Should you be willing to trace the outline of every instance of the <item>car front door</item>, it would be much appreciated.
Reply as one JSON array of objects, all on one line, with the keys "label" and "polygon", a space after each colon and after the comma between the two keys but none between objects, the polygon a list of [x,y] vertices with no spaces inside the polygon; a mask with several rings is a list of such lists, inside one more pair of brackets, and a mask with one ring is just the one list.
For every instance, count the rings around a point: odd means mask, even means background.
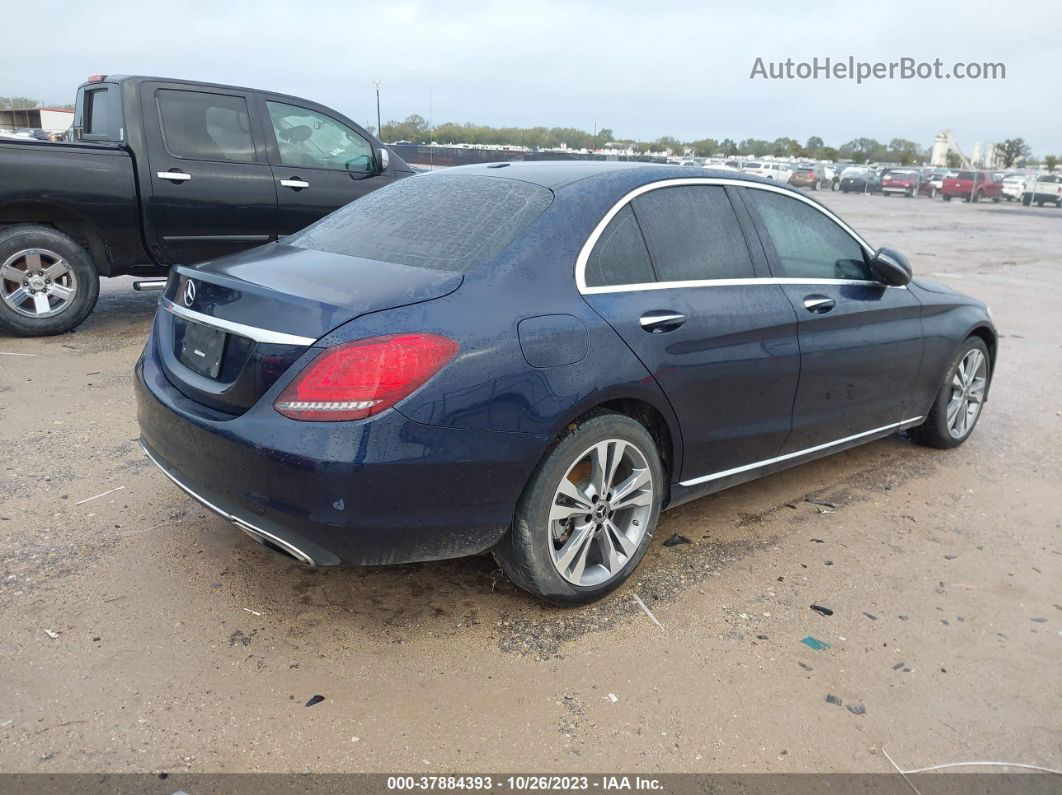
[{"label": "car front door", "polygon": [[740,192],[759,232],[773,272],[797,314],[801,359],[800,378],[793,411],[793,429],[781,453],[792,453],[901,423],[920,409],[910,403],[922,357],[923,335],[920,303],[906,287],[891,287],[874,278],[867,264],[867,248],[837,219],[815,203],[791,194],[746,187]]},{"label": "car front door", "polygon": [[726,188],[709,180],[693,180],[690,184],[660,183],[614,211],[592,249],[580,256],[580,288],[586,300],[621,336],[661,386],[681,423],[684,454],[676,480],[702,482],[776,455],[788,435],[799,366],[795,313],[781,288],[769,281],[763,251],[748,247],[743,230],[748,218],[733,206]]},{"label": "car front door", "polygon": [[351,123],[328,112],[323,108],[297,104],[291,99],[260,96],[260,109],[269,129],[269,156],[278,195],[278,236],[285,237],[309,225],[342,206],[393,181],[395,177],[392,165],[382,167],[379,154],[369,136]]},{"label": "car front door", "polygon": [[140,85],[141,110],[147,154],[140,182],[148,201],[144,202],[145,234],[154,257],[165,264],[196,263],[270,241],[275,236],[277,197],[251,95],[234,89],[190,89],[182,84],[147,82]]}]

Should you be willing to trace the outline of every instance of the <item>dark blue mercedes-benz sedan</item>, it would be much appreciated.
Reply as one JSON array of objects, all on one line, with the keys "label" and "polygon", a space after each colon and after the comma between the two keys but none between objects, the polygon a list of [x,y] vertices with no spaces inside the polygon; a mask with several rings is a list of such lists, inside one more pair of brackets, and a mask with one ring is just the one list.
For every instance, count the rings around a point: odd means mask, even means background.
[{"label": "dark blue mercedes-benz sedan", "polygon": [[793,189],[731,172],[611,163],[549,162],[463,167],[411,177],[359,199],[285,241],[171,273],[147,347],[135,370],[143,450],[176,485],[259,541],[310,565],[380,564],[441,559],[492,551],[513,582],[556,603],[584,603],[610,592],[629,576],[649,546],[661,509],[904,429],[916,440],[942,449],[962,444],[976,426],[994,370],[998,338],[985,305],[940,285],[914,278],[902,254],[873,247],[831,211]]}]

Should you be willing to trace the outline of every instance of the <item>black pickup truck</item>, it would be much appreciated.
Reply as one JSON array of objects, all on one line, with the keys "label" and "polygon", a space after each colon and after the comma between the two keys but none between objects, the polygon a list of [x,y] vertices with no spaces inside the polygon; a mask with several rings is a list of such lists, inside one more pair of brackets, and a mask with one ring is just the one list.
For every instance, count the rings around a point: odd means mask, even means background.
[{"label": "black pickup truck", "polygon": [[0,329],[20,335],[51,335],[76,327],[92,310],[99,294],[99,276],[164,275],[169,266],[209,260],[286,236],[358,197],[414,172],[360,125],[329,108],[296,97],[230,86],[139,76],[95,76],[78,88],[71,142],[0,139]]}]

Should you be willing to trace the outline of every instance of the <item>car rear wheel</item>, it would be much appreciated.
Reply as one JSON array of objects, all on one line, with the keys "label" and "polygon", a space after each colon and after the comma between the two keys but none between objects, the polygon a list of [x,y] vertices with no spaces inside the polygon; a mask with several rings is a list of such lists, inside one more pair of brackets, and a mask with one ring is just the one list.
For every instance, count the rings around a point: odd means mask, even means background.
[{"label": "car rear wheel", "polygon": [[951,200],[952,197],[950,195],[944,194],[942,198],[943,198],[943,201],[947,202]]},{"label": "car rear wheel", "polygon": [[1030,195],[1023,195],[1022,200],[1022,204],[1025,206],[1031,206],[1032,200]]},{"label": "car rear wheel", "polygon": [[96,270],[87,252],[72,238],[50,227],[35,225],[15,225],[0,232],[0,329],[22,336],[41,336],[58,334],[75,327],[91,312],[98,298],[99,280]]},{"label": "car rear wheel", "polygon": [[839,180],[835,178],[832,182],[831,185],[831,191],[835,191],[839,190]]},{"label": "car rear wheel", "polygon": [[964,343],[948,370],[939,392],[923,424],[909,431],[911,438],[924,445],[940,448],[952,448],[962,444],[971,434],[978,421],[988,389],[991,372],[988,349],[982,339],[970,336]]},{"label": "car rear wheel", "polygon": [[813,183],[812,185],[812,189],[813,191],[817,191],[819,189],[820,185],[820,180],[816,179]]},{"label": "car rear wheel", "polygon": [[559,605],[583,604],[603,597],[625,581],[644,556],[656,527],[664,493],[662,468],[656,444],[644,426],[625,415],[603,412],[588,416],[570,426],[538,465],[519,501],[510,531],[493,553],[508,577],[519,587]]}]

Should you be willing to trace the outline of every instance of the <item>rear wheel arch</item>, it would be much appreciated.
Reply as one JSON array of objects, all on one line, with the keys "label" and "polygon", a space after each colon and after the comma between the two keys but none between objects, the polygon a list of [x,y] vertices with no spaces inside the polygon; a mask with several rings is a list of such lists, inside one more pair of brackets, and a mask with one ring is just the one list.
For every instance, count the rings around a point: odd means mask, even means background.
[{"label": "rear wheel arch", "polygon": [[643,397],[622,396],[608,399],[589,406],[581,406],[568,417],[553,436],[540,459],[544,458],[572,425],[601,414],[619,414],[634,420],[645,428],[653,439],[660,454],[662,468],[664,475],[664,506],[670,499],[670,489],[671,475],[680,472],[682,451],[680,430],[674,417],[669,417],[665,410]]},{"label": "rear wheel arch", "polygon": [[77,242],[89,255],[99,275],[104,276],[111,276],[110,257],[104,236],[93,223],[76,211],[66,206],[42,202],[17,202],[0,207],[0,230],[13,226],[26,224],[49,227],[63,233]]}]

